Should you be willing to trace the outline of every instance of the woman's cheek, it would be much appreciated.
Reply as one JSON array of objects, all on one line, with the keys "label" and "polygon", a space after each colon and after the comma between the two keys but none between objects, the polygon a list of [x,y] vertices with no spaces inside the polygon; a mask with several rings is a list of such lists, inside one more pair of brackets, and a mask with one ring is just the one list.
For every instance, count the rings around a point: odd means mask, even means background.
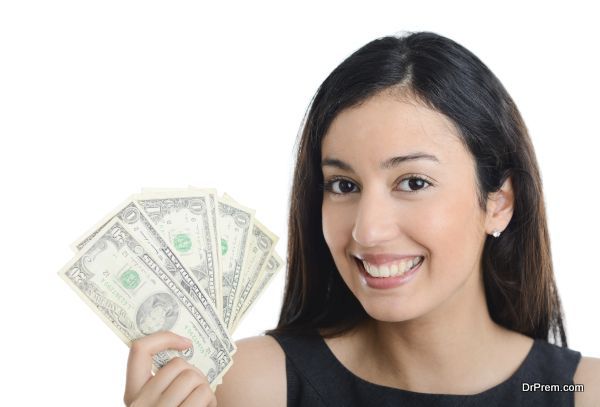
[{"label": "woman's cheek", "polygon": [[452,279],[452,277],[468,273],[472,268],[479,252],[480,239],[479,234],[481,226],[478,211],[470,206],[470,202],[459,202],[448,199],[436,208],[429,208],[430,220],[424,231],[423,238],[431,252],[432,258],[432,271],[437,274],[437,280]]},{"label": "woman's cheek", "polygon": [[322,225],[324,237],[333,254],[344,246],[350,242],[352,231],[352,212],[340,205],[335,206],[330,203],[324,202],[322,210]]}]

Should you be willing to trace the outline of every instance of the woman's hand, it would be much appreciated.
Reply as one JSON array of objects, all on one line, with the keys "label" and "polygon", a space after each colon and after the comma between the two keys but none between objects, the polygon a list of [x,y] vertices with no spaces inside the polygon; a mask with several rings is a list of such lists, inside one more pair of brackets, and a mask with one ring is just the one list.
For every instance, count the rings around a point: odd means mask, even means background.
[{"label": "woman's hand", "polygon": [[171,332],[164,331],[152,334],[139,339],[133,342],[129,353],[124,400],[126,406],[132,407],[169,406],[198,407],[203,406],[216,407],[216,399],[204,374],[199,370],[181,358],[175,358],[167,363],[153,376],[151,372],[153,355],[167,349],[183,350],[191,346],[191,342],[187,339]]}]

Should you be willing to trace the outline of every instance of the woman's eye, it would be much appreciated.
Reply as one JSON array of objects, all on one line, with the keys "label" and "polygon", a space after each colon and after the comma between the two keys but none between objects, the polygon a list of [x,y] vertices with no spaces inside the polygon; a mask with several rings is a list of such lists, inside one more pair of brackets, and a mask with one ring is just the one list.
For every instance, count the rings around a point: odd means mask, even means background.
[{"label": "woman's eye", "polygon": [[341,180],[334,180],[328,181],[325,185],[325,190],[331,192],[335,194],[342,194],[351,193],[355,187],[354,183],[350,181],[346,180]]},{"label": "woman's eye", "polygon": [[[333,179],[328,181],[323,185],[323,189],[336,195],[342,195],[359,191],[356,184],[351,181],[344,179]],[[430,182],[420,177],[413,176],[402,179],[397,185],[402,192],[414,193],[427,188],[432,185]]]},{"label": "woman's eye", "polygon": [[431,185],[431,183],[430,183],[424,179],[419,177],[411,177],[403,179],[398,185],[400,186],[404,184],[409,188],[407,190],[403,189],[406,192],[416,192],[423,189],[426,189],[425,185]]}]

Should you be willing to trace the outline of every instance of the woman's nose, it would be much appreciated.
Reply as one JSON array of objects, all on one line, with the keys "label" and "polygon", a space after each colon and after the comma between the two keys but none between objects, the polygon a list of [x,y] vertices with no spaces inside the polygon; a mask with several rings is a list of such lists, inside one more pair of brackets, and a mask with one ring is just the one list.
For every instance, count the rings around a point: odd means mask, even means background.
[{"label": "woman's nose", "polygon": [[373,247],[381,244],[393,239],[397,236],[399,228],[396,222],[398,217],[397,210],[388,199],[379,195],[367,195],[363,194],[359,203],[352,234],[353,239],[360,245],[364,247]]}]

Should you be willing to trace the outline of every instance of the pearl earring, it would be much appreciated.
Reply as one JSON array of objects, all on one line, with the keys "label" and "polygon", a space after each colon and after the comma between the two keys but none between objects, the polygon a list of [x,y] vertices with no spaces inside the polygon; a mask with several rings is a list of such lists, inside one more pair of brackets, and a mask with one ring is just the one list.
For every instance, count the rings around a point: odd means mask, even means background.
[{"label": "pearl earring", "polygon": [[494,238],[498,238],[501,234],[502,232],[496,229],[494,230],[493,230],[492,234]]}]

